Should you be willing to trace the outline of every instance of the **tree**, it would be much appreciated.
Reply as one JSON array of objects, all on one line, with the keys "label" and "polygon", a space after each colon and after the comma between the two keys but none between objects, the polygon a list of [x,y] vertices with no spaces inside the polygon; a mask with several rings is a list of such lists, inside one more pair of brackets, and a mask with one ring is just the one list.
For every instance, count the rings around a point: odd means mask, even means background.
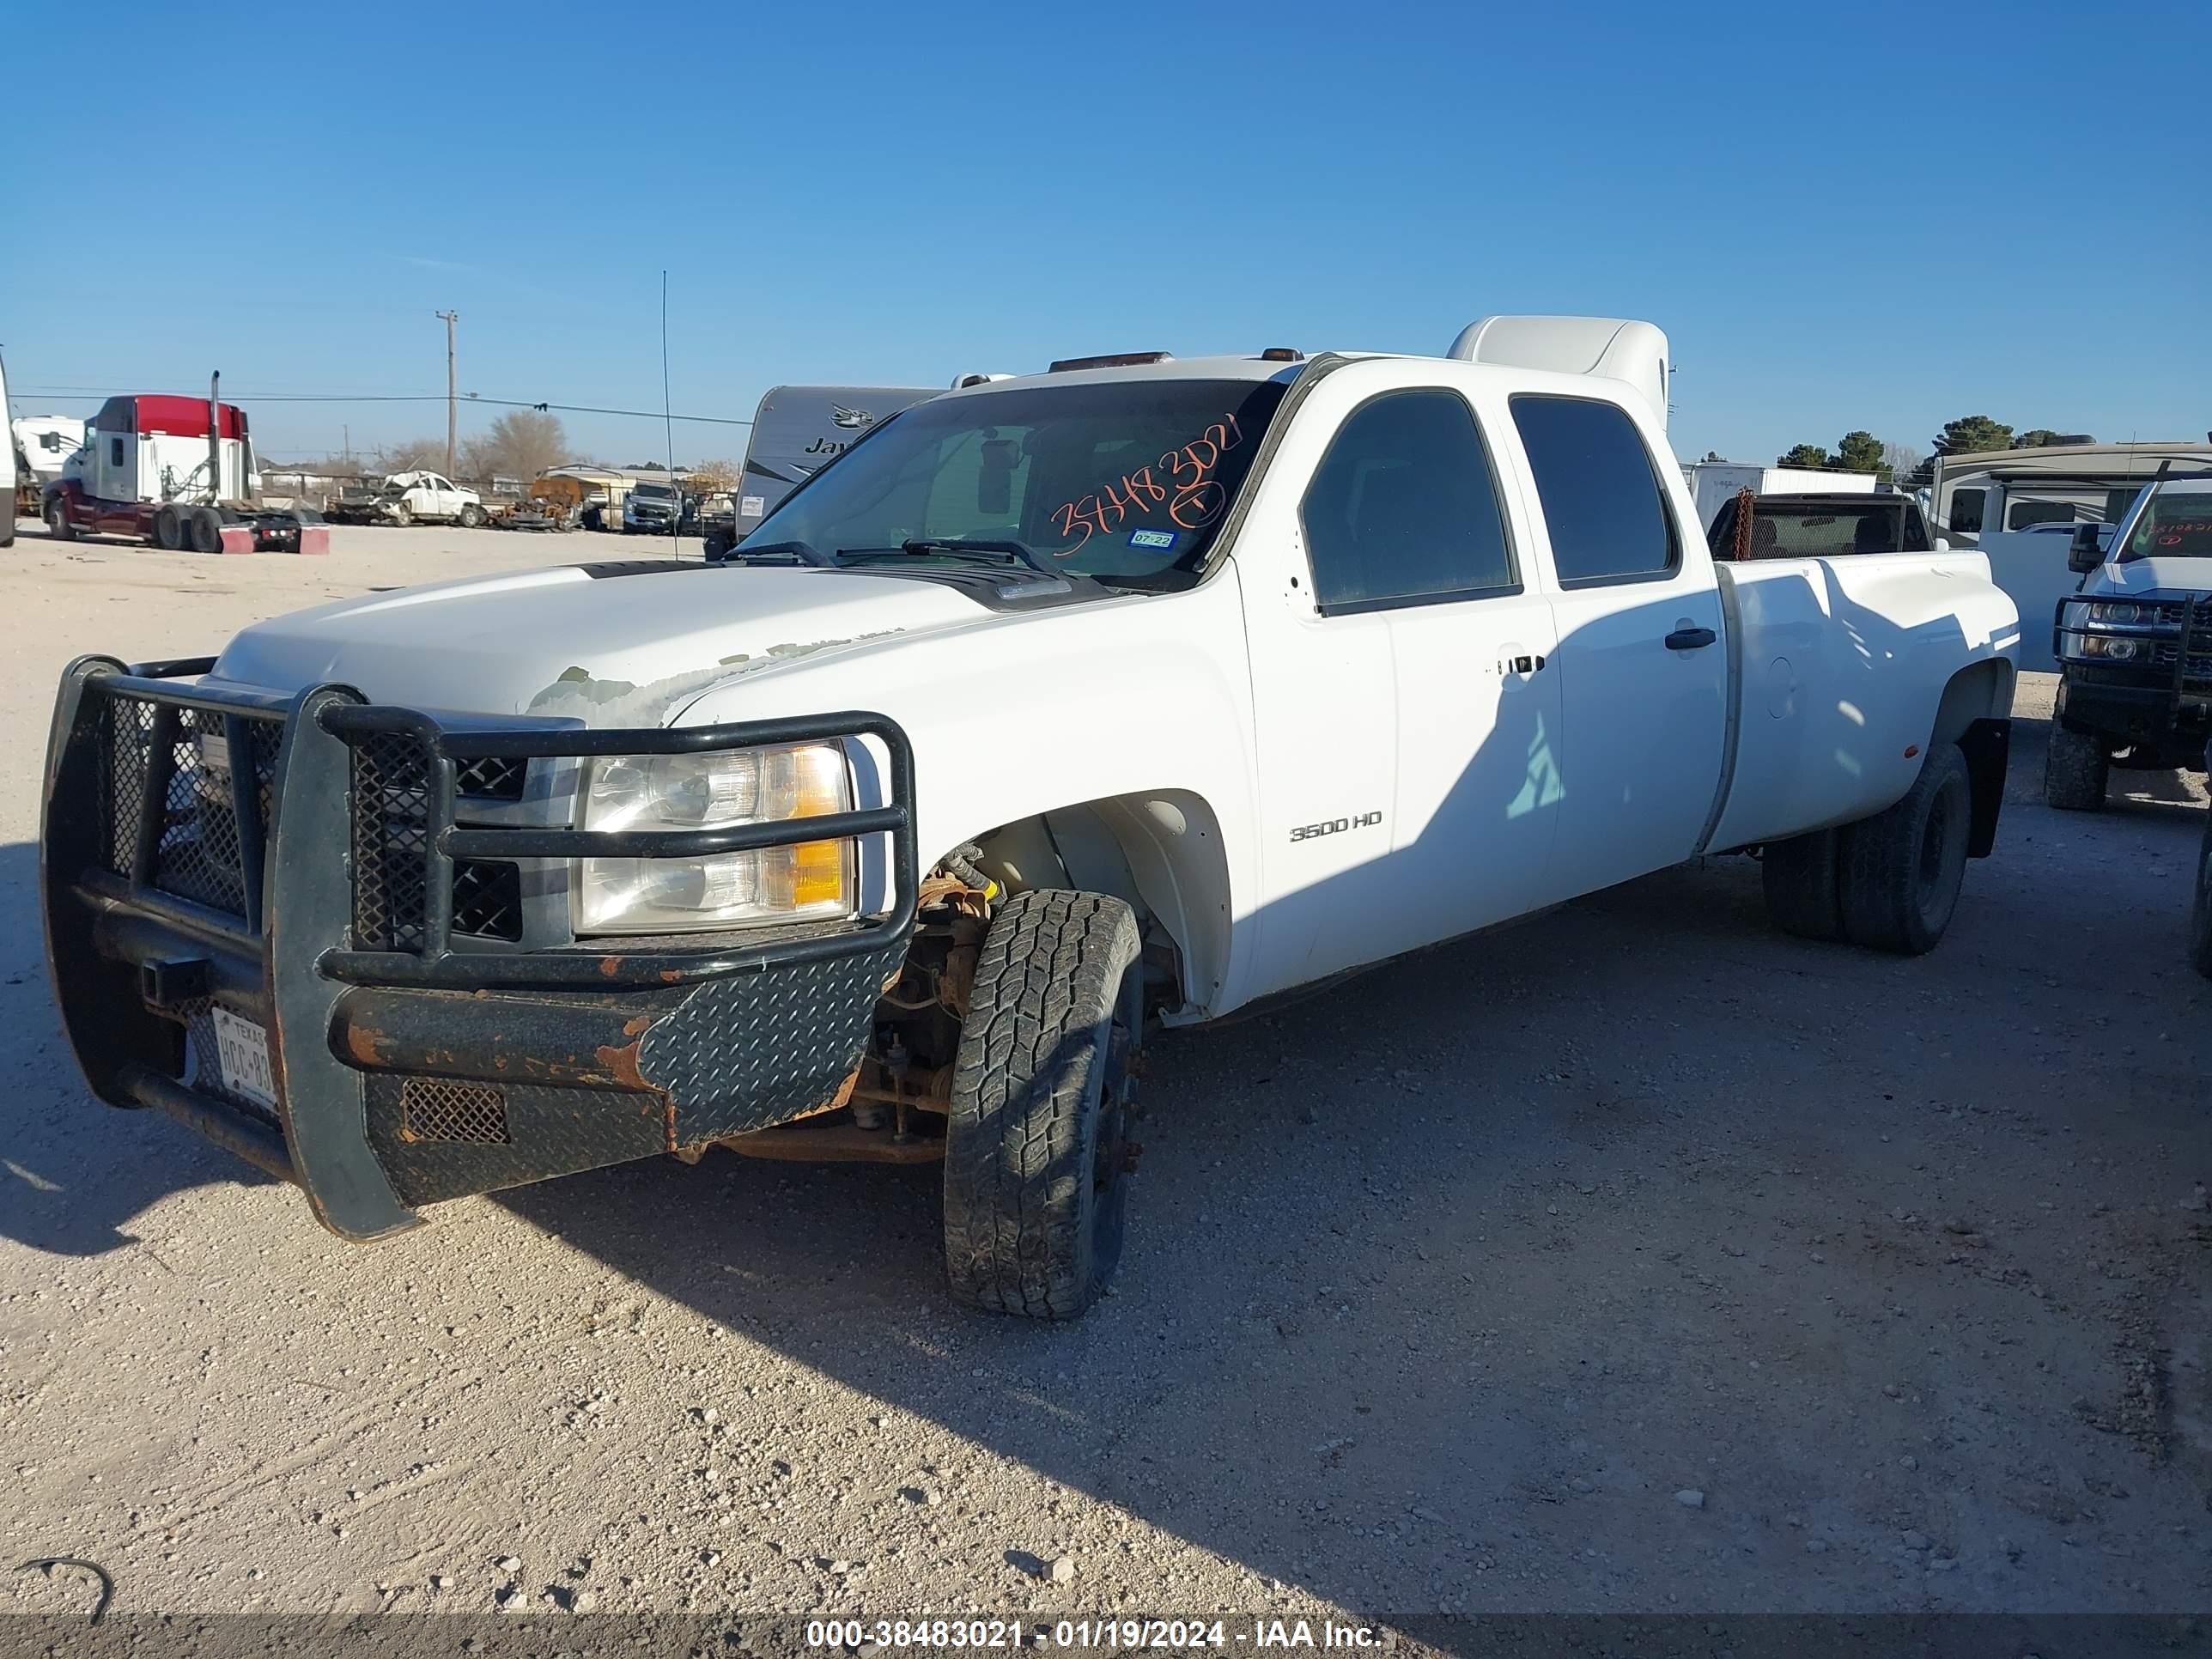
[{"label": "tree", "polygon": [[1702,459],[1702,463],[1711,463],[1723,462],[1723,459],[1716,450],[1709,449]]},{"label": "tree", "polygon": [[1832,464],[1840,470],[1875,473],[1886,480],[1891,471],[1884,459],[1884,446],[1870,433],[1861,428],[1844,434],[1838,442]]},{"label": "tree", "polygon": [[378,446],[370,452],[370,463],[376,472],[387,475],[398,472],[420,470],[436,470],[444,465],[445,447],[441,438],[419,438]]},{"label": "tree", "polygon": [[1923,458],[1921,451],[1909,444],[1889,442],[1882,447],[1882,461],[1894,477],[1909,478],[1921,467]]},{"label": "tree", "polygon": [[1946,422],[1942,432],[1932,441],[1936,454],[1940,457],[1962,453],[2002,450],[2011,447],[2013,428],[1984,415],[1972,415]]},{"label": "tree", "polygon": [[703,495],[734,490],[739,481],[740,472],[737,464],[726,459],[703,460],[690,470],[688,477],[688,485],[695,492]]},{"label": "tree", "polygon": [[465,477],[479,480],[503,477],[527,480],[572,458],[560,417],[534,410],[515,410],[499,416],[484,434],[472,436],[462,446],[456,469]]},{"label": "tree", "polygon": [[2050,447],[2088,441],[2088,434],[2064,434],[2049,428],[2034,428],[2020,434],[2013,440],[2011,447],[2016,449]]},{"label": "tree", "polygon": [[1827,469],[1831,465],[1831,459],[1826,449],[1815,445],[1799,443],[1778,458],[1777,465],[1787,467],[1818,470]]}]

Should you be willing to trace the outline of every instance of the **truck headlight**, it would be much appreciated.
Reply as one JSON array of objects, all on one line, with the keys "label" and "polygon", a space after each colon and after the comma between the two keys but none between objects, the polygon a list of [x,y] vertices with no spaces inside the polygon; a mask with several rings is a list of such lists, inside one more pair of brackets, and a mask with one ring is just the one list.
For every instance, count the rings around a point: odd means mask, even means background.
[{"label": "truck headlight", "polygon": [[[684,932],[850,914],[854,907],[855,842],[844,837],[693,859],[586,858],[577,861],[577,933]],[[845,756],[836,744],[808,744],[704,754],[605,757],[591,763],[581,827],[589,830],[698,830],[818,817],[852,810],[852,785]]]},{"label": "truck headlight", "polygon": [[2062,655],[2072,659],[2124,662],[2148,658],[2148,642],[2131,638],[2069,631],[2062,633]]},{"label": "truck headlight", "polygon": [[2087,620],[2092,623],[2131,624],[2142,620],[2142,611],[2136,603],[2128,601],[2091,603],[2087,609]]}]

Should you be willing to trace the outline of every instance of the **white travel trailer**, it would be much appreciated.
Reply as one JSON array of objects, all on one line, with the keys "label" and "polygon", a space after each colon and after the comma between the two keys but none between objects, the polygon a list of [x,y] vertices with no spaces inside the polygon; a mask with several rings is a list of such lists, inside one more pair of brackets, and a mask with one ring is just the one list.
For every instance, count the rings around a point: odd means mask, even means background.
[{"label": "white travel trailer", "polygon": [[2116,525],[2165,461],[2184,466],[2212,465],[2212,442],[2070,443],[2035,448],[1966,453],[1937,458],[1931,492],[1930,530],[1955,546],[1979,548],[1989,558],[1993,580],[2011,597],[2029,626],[2023,629],[2019,665],[2025,670],[2057,671],[2047,632],[2033,625],[2080,584],[2067,562],[2071,537],[2051,528],[2081,524]]},{"label": "white travel trailer", "polygon": [[27,464],[30,477],[40,484],[59,479],[68,459],[83,446],[86,424],[82,418],[50,415],[21,417],[10,422],[15,447]]}]

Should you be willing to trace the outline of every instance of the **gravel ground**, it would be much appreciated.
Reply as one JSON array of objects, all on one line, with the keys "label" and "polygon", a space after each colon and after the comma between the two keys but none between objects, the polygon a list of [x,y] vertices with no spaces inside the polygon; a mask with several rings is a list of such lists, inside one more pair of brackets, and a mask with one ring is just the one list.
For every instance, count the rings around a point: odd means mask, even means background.
[{"label": "gravel ground", "polygon": [[[450,574],[642,549],[619,538],[341,529],[328,559],[210,558],[46,540],[29,524],[0,570],[10,630],[0,826],[0,1557],[86,1555],[115,1574],[117,1612],[489,1610],[502,1594],[601,1608],[1370,1613],[1513,1610],[2171,1611],[2212,1607],[2211,990],[2181,959],[2201,792],[2164,779],[2098,817],[2051,813],[2037,794],[2051,681],[2024,684],[2006,821],[1938,952],[1907,962],[1785,939],[1764,925],[1753,865],[1720,859],[1633,883],[1529,924],[1379,971],[1287,1013],[1162,1040],[1151,1072],[1152,1133],[1118,1293],[1072,1328],[964,1317],[941,1294],[933,1171],[660,1160],[442,1206],[433,1228],[362,1250],[323,1234],[297,1198],[155,1115],[110,1113],[84,1095],[50,1008],[34,904],[36,783],[56,672],[80,650],[143,657],[212,650],[240,623],[331,596]],[[81,1611],[81,1582],[0,1578],[0,1610]]]}]

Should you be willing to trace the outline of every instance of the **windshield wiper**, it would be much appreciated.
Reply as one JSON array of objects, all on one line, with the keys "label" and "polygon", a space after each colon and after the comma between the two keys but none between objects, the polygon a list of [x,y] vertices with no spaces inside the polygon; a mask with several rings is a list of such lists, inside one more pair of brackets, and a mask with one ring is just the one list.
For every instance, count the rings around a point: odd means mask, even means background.
[{"label": "windshield wiper", "polygon": [[726,550],[716,562],[747,562],[755,561],[830,568],[836,562],[804,540],[788,539],[761,544],[740,542]]},{"label": "windshield wiper", "polygon": [[895,548],[839,549],[839,558],[896,556],[920,556],[980,557],[1020,565],[1040,574],[1050,577],[1059,575],[1022,543],[1014,540],[963,538],[926,538],[908,539]]}]

